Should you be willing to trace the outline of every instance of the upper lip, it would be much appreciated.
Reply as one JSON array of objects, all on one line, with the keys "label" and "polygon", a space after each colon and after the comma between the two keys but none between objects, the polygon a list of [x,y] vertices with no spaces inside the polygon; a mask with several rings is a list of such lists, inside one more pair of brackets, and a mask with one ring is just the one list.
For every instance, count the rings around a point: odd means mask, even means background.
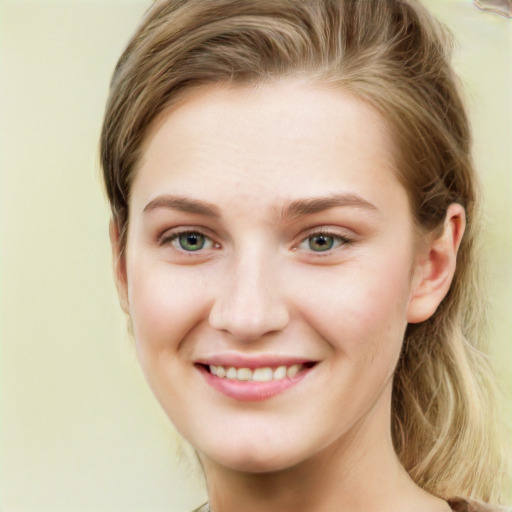
[{"label": "upper lip", "polygon": [[219,354],[203,357],[195,361],[196,364],[252,369],[264,367],[269,367],[290,366],[296,364],[314,363],[318,361],[313,359],[301,357],[281,355],[273,355],[269,354],[253,355],[231,353],[229,354]]}]

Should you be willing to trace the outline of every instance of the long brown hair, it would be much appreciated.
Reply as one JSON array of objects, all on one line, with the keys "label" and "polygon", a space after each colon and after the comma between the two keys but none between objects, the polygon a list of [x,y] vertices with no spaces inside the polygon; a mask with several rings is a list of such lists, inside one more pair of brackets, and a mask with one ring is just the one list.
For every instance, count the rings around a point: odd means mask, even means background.
[{"label": "long brown hair", "polygon": [[125,243],[131,182],[144,149],[145,136],[157,117],[193,88],[218,81],[240,86],[295,76],[344,88],[367,102],[382,114],[395,140],[396,172],[409,194],[413,215],[420,231],[433,234],[442,225],[448,206],[456,201],[465,207],[468,226],[459,251],[457,269],[450,291],[431,319],[408,327],[394,381],[392,434],[397,452],[405,468],[421,487],[443,498],[462,496],[499,502],[502,497],[502,458],[496,429],[493,380],[482,346],[485,315],[476,251],[478,224],[478,187],[471,157],[471,138],[469,125],[450,61],[450,36],[419,3],[411,0],[176,0],[155,2],[119,60],[113,76],[101,138],[101,162],[114,220],[120,229],[122,247]]}]

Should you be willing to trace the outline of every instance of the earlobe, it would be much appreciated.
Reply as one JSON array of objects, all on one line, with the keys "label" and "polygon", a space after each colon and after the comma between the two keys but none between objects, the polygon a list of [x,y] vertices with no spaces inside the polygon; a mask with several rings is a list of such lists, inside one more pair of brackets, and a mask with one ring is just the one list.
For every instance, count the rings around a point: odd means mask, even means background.
[{"label": "earlobe", "polygon": [[454,276],[456,267],[457,254],[465,228],[465,210],[460,204],[454,203],[449,206],[446,215],[442,235],[430,241],[417,262],[414,275],[412,293],[407,313],[407,322],[412,323],[421,323],[433,315],[437,308],[448,292]]},{"label": "earlobe", "polygon": [[129,305],[127,287],[126,258],[121,248],[120,231],[118,224],[112,219],[109,226],[109,233],[112,252],[113,269],[115,282],[121,307],[125,313],[129,314]]}]

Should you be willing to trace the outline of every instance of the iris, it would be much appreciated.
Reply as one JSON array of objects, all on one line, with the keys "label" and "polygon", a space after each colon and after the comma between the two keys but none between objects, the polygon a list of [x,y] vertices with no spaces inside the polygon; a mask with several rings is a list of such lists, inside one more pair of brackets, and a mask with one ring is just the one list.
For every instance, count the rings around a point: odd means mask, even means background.
[{"label": "iris", "polygon": [[329,235],[323,234],[319,234],[309,237],[308,242],[309,249],[316,252],[320,252],[327,251],[333,248],[334,244],[334,237]]},{"label": "iris", "polygon": [[178,236],[178,240],[180,248],[186,251],[197,251],[203,249],[205,245],[206,238],[203,234],[196,232],[185,232],[187,233],[182,233]]}]

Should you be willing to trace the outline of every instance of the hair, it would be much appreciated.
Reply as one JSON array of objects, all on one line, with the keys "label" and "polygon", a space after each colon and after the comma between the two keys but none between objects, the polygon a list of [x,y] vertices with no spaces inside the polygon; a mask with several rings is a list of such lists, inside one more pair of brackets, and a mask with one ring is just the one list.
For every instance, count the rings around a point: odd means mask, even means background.
[{"label": "hair", "polygon": [[420,487],[444,499],[460,496],[498,503],[502,501],[504,466],[497,423],[493,378],[484,349],[485,310],[476,247],[479,222],[478,184],[471,157],[471,135],[457,80],[450,65],[452,42],[449,33],[415,0],[174,0],[154,2],[115,67],[101,137],[101,162],[113,219],[120,231],[121,251],[125,247],[128,222],[130,188],[149,130],[160,116],[193,89],[216,82],[241,87],[295,76],[340,87],[366,102],[382,115],[395,141],[396,173],[409,194],[412,212],[417,227],[426,236],[440,234],[449,204],[456,202],[464,206],[468,225],[459,250],[456,271],[450,291],[430,319],[407,327],[401,356],[396,369],[392,403],[392,431],[395,449],[404,467]]}]

